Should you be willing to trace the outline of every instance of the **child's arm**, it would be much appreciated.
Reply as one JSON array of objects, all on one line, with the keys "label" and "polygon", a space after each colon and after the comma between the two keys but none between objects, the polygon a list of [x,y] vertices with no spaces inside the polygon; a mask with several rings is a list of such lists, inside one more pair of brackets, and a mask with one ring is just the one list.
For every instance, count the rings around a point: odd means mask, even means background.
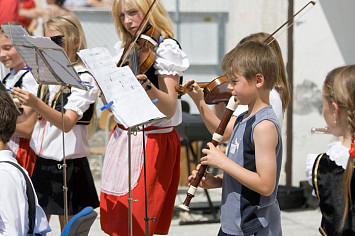
[{"label": "child's arm", "polygon": [[[27,106],[31,107],[37,112],[46,118],[49,122],[57,127],[57,128],[62,129],[62,116],[61,112],[57,111],[46,104],[41,100],[33,94],[29,92],[16,87],[11,90],[13,96],[18,98],[21,103]],[[73,128],[80,117],[74,110],[67,109],[64,115],[64,132],[69,132]]]},{"label": "child's arm", "polygon": [[[168,119],[172,118],[174,115],[176,110],[177,98],[177,92],[175,91],[175,87],[179,82],[180,77],[177,74],[175,75],[159,74],[158,77],[159,90],[153,83],[150,83],[150,89],[146,90],[148,97],[152,100],[157,98],[159,102],[155,103],[155,104],[159,111],[166,115]],[[149,82],[148,81],[142,84],[142,86],[146,89]],[[136,78],[143,78],[140,76]]]},{"label": "child's arm", "polygon": [[48,10],[44,8],[40,8],[36,7],[38,8],[26,9],[19,9],[19,14],[20,16],[32,19],[37,19],[39,17],[43,17],[45,15]]},{"label": "child's arm", "polygon": [[256,172],[250,171],[240,166],[230,159],[222,152],[215,147],[212,143],[208,143],[209,149],[203,149],[202,152],[207,155],[201,158],[201,164],[211,166],[222,169],[222,170],[230,175],[242,184],[252,190],[262,195],[267,196],[271,195],[275,188],[276,180],[276,155],[275,151],[278,143],[278,134],[275,126],[271,121],[265,120],[255,126],[253,135],[255,146],[255,152]]},{"label": "child's arm", "polygon": [[22,116],[18,117],[16,127],[15,133],[20,136],[25,138],[30,139],[35,124],[38,118],[38,116],[36,112],[34,112],[32,108],[27,106],[23,106],[24,111]]},{"label": "child's arm", "polygon": [[[221,121],[219,117],[209,108],[204,99],[204,95],[203,91],[196,82],[192,85],[193,89],[188,91],[187,93],[191,98],[195,104],[204,122],[204,123],[211,134],[213,134],[216,130]],[[233,126],[235,122],[236,118],[235,116],[232,116],[226,128],[223,136],[223,140],[220,142],[223,142],[229,139],[233,130]],[[223,114],[217,114],[221,117],[223,117]],[[186,80],[185,84],[189,82],[190,80]]]}]

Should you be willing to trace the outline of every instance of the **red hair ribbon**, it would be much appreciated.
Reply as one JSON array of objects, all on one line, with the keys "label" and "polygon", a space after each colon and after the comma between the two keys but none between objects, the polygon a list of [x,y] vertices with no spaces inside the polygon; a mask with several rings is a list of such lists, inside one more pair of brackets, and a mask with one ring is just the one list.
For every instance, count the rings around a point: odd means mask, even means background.
[{"label": "red hair ribbon", "polygon": [[354,139],[351,145],[351,147],[349,151],[350,157],[355,158],[355,137],[354,135]]}]

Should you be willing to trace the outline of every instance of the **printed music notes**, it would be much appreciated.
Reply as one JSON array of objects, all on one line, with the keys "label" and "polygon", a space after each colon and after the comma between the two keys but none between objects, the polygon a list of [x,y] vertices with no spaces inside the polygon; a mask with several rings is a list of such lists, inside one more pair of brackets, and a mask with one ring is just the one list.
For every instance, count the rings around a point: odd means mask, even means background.
[{"label": "printed music notes", "polygon": [[152,102],[128,66],[122,67],[117,67],[114,62],[107,49],[99,47],[90,49],[81,50],[78,54],[81,58],[94,77],[105,97],[107,102],[113,101],[113,103],[110,107],[116,119],[127,128],[143,124],[147,122],[165,117]]}]

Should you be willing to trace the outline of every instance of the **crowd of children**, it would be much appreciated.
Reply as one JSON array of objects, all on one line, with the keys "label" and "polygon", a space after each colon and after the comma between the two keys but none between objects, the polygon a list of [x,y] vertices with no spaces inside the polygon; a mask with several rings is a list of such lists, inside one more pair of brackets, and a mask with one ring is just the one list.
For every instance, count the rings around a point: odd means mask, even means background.
[{"label": "crowd of children", "polygon": [[[131,140],[127,140],[127,128],[117,120],[107,146],[103,168],[100,201],[96,190],[87,157],[90,153],[88,138],[91,129],[95,129],[95,103],[99,96],[105,104],[105,98],[92,75],[87,69],[77,53],[87,47],[83,29],[77,17],[66,10],[59,15],[46,12],[44,26],[44,36],[48,37],[65,51],[80,79],[90,89],[84,90],[73,87],[64,88],[60,85],[38,84],[4,30],[0,29],[0,60],[11,72],[0,80],[5,88],[0,91],[0,187],[9,191],[1,191],[0,196],[0,209],[0,234],[9,235],[45,234],[50,231],[49,222],[51,215],[58,215],[62,230],[66,224],[65,211],[70,219],[87,206],[100,207],[101,229],[109,235],[129,235],[128,198],[138,199],[132,212],[132,232],[136,235],[168,234],[173,213],[180,175],[180,139],[174,128],[182,122],[181,101],[176,91],[176,86],[182,83],[182,75],[189,66],[188,57],[174,38],[173,24],[162,4],[158,3],[141,33],[153,32],[148,41],[155,46],[155,57],[150,66],[136,77],[151,100],[157,99],[156,107],[167,117],[143,127]],[[225,76],[229,79],[227,87],[238,106],[219,142],[228,141],[227,149],[224,153],[210,142],[202,151],[203,155],[198,166],[187,179],[194,181],[202,164],[222,170],[222,174],[214,175],[206,170],[198,186],[206,189],[222,188],[219,235],[282,235],[280,209],[276,199],[282,163],[282,142],[281,133],[284,113],[290,100],[290,90],[287,80],[282,54],[278,42],[268,34],[262,32],[247,36],[224,56],[221,66]],[[345,65],[329,72],[323,84],[323,114],[330,132],[335,136],[341,137],[340,141],[330,144],[327,152],[317,155],[310,155],[307,161],[306,174],[319,201],[322,218],[319,230],[322,235],[355,235],[354,216],[355,184],[353,180],[355,149],[355,65]],[[139,30],[152,1],[140,0],[112,0],[113,20],[123,48],[127,48]],[[207,128],[214,135],[225,109],[225,103],[216,104],[213,110],[206,105],[202,89],[195,82],[188,94],[196,105]],[[128,190],[126,171],[128,160],[127,142],[132,142],[134,152],[130,153],[134,164],[131,197]],[[67,207],[63,193],[63,160],[64,156],[67,179]],[[20,15],[29,17],[35,10],[22,10]],[[28,209],[36,212],[34,219]],[[22,110],[20,115],[16,106]],[[20,23],[10,22],[14,26]],[[61,149],[64,141],[65,150]]]}]

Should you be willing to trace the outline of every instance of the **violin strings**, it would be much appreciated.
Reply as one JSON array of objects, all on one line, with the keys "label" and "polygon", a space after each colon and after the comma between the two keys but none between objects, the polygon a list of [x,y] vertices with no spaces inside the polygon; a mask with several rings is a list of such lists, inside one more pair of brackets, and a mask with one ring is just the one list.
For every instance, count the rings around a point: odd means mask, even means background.
[{"label": "violin strings", "polygon": [[139,74],[138,73],[138,57],[137,50],[135,49],[133,49],[131,57],[132,66],[132,70],[135,75]]}]

